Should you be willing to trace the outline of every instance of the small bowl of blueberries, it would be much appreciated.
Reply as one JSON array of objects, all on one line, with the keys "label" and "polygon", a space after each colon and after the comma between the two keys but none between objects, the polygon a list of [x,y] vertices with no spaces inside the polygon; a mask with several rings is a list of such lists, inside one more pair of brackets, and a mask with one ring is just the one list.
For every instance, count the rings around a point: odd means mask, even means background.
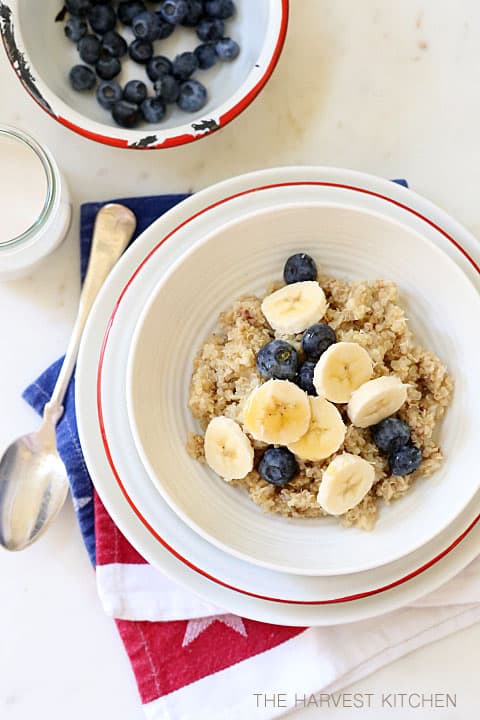
[{"label": "small bowl of blueberries", "polygon": [[88,138],[113,146],[138,149],[155,149],[182,145],[205,136],[227,124],[252,102],[271,76],[282,50],[288,21],[288,0],[70,0],[1,0],[0,5],[0,31],[11,65],[25,88],[37,103],[60,123]]}]

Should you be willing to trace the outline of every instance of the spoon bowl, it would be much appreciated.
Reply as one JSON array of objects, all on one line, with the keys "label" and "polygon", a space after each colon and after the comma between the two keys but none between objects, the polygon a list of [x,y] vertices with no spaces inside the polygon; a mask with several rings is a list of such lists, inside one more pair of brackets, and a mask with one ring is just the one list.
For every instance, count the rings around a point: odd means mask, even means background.
[{"label": "spoon bowl", "polygon": [[[19,438],[8,447],[0,462],[0,542],[7,549],[13,551],[22,550],[41,534],[56,516],[65,501],[68,491],[68,480],[66,468],[57,451],[55,441],[55,426],[47,420],[38,432],[25,435]],[[14,482],[8,481],[9,478],[15,478]]]}]

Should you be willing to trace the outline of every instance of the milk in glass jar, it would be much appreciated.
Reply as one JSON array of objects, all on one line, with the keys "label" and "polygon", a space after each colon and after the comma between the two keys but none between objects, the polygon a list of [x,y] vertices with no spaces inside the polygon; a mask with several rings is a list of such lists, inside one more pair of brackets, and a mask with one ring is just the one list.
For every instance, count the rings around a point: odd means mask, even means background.
[{"label": "milk in glass jar", "polygon": [[27,273],[62,242],[69,228],[71,216],[71,207],[67,186],[51,153],[23,131],[13,128],[0,125],[0,280],[9,280]]}]

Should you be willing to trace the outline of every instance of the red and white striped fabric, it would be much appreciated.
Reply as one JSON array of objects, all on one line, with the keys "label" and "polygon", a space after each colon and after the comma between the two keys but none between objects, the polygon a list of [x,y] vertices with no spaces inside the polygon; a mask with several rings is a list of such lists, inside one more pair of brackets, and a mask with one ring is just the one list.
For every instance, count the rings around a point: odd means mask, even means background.
[{"label": "red and white striped fabric", "polygon": [[[286,712],[298,698],[321,692],[335,692],[416,648],[480,621],[480,557],[449,583],[412,606],[381,617],[342,626],[305,629],[266,624],[238,617],[206,603],[185,591],[148,564],[125,539],[108,515],[99,498],[95,495],[95,521],[97,556],[97,586],[105,611],[115,619],[135,674],[142,703],[148,720],[244,720],[255,711],[255,720],[265,720]],[[285,707],[273,707],[273,703],[258,703],[257,693],[265,694],[284,693]]]}]

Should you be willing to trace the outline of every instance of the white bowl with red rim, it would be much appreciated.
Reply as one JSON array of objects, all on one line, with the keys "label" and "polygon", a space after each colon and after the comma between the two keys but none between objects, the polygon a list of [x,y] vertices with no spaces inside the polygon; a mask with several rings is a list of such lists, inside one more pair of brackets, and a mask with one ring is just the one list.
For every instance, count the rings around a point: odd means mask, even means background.
[{"label": "white bowl with red rim", "polygon": [[[234,202],[224,206],[225,218],[221,225],[201,233],[190,227],[191,246],[160,280],[142,312],[131,344],[127,381],[127,402],[132,432],[139,455],[154,485],[181,519],[205,539],[238,558],[276,571],[309,575],[336,575],[356,573],[391,563],[427,543],[453,521],[479,489],[478,477],[470,471],[475,462],[480,414],[471,400],[480,389],[477,368],[478,338],[471,330],[480,311],[480,296],[460,268],[423,233],[369,207],[366,194],[360,207],[329,198],[328,190],[300,185],[270,189],[270,204],[261,208],[259,194],[252,193],[239,209]],[[229,486],[205,465],[192,460],[185,449],[187,432],[199,430],[188,409],[189,384],[194,356],[203,341],[215,328],[219,313],[244,294],[262,292],[271,282],[281,279],[285,258],[296,252],[310,252],[326,273],[352,281],[380,278],[397,282],[410,325],[421,345],[436,352],[452,373],[456,384],[452,402],[437,435],[445,454],[445,463],[432,477],[418,479],[404,498],[382,508],[373,532],[342,528],[334,518],[308,519],[288,518],[262,513],[243,490]]]},{"label": "white bowl with red rim", "polygon": [[[288,23],[289,0],[242,0],[238,2],[236,15],[228,22],[228,30],[241,46],[240,56],[231,63],[219,63],[208,71],[197,71],[194,77],[205,83],[209,96],[208,104],[198,113],[184,113],[175,106],[170,106],[165,120],[159,126],[145,123],[135,129],[121,128],[112,120],[109,113],[98,105],[94,93],[78,93],[71,88],[68,78],[70,67],[81,62],[74,44],[64,36],[63,24],[54,20],[62,4],[55,0],[0,0],[0,32],[10,63],[26,91],[51,117],[70,129],[90,139],[115,147],[139,149],[161,149],[186,144],[206,136],[228,124],[252,102],[268,81],[277,63],[283,47]],[[155,53],[174,57],[177,53],[192,49],[200,43],[193,30],[183,28],[174,32],[170,38],[155,43]],[[117,79],[122,85],[131,78],[149,82],[143,67],[130,60],[122,63],[122,72]],[[117,28],[130,41],[134,38],[130,29]]]},{"label": "white bowl with red rim", "polygon": [[156,568],[209,602],[241,615],[266,622],[306,626],[351,622],[392,610],[415,600],[451,578],[477,555],[480,522],[478,493],[463,513],[430,543],[394,563],[354,575],[302,576],[272,571],[235,558],[204,539],[178,518],[150,480],[138,457],[128,421],[124,392],[130,346],[138,318],[158,280],[192,245],[192,238],[222,225],[234,211],[236,218],[248,212],[251,199],[268,209],[273,195],[283,191],[285,202],[291,202],[297,189],[311,199],[368,209],[401,222],[426,237],[445,252],[479,290],[480,267],[477,241],[465,228],[425,199],[388,181],[356,172],[329,168],[295,168],[278,168],[237,177],[197,193],[164,215],[142,234],[116,266],[101,292],[88,323],[80,351],[76,377],[76,407],[82,449],[95,486],[111,517],[135,548],[152,564],[152,579]]}]

